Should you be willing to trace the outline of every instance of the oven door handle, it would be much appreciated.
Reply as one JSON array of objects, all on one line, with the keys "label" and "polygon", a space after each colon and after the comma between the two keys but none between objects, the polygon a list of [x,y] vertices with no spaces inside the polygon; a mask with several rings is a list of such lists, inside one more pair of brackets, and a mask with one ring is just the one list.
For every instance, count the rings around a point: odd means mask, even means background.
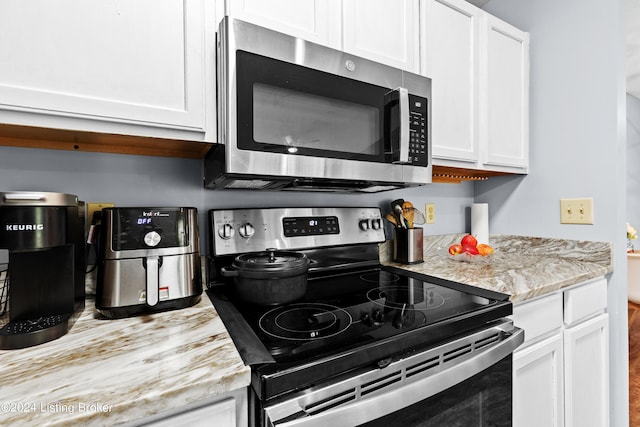
[{"label": "oven door handle", "polygon": [[413,382],[374,396],[318,413],[283,422],[276,420],[270,420],[272,426],[279,427],[324,427],[329,425],[333,427],[359,425],[382,417],[431,397],[478,374],[509,355],[524,341],[524,330],[515,327],[510,336],[498,344],[475,356],[456,364],[449,368]]}]

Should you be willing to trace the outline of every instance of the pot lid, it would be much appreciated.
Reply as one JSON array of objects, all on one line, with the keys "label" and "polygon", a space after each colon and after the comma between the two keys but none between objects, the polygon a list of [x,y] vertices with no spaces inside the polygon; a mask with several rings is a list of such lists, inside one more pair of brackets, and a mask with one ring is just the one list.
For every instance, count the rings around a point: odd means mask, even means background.
[{"label": "pot lid", "polygon": [[249,253],[238,256],[234,262],[234,266],[239,269],[250,270],[286,270],[290,269],[307,268],[309,261],[305,253],[289,251],[278,251],[275,249],[270,248],[263,252],[253,253]]}]

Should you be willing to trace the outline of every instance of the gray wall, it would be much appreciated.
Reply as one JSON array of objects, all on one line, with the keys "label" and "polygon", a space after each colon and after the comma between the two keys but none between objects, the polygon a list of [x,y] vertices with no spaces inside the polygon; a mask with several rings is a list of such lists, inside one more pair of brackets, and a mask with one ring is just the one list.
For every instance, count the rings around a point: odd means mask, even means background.
[{"label": "gray wall", "polygon": [[[628,392],[626,256],[625,252],[626,194],[626,116],[624,30],[623,10],[626,0],[534,0],[491,0],[485,8],[491,13],[531,33],[530,137],[531,157],[531,173],[522,179],[500,178],[476,185],[475,202],[487,202],[492,208],[490,225],[493,232],[613,242],[614,246],[614,272],[609,278],[611,394],[610,405],[612,426],[628,426]],[[594,197],[594,225],[560,225],[559,220],[559,198]]]},{"label": "gray wall", "polygon": [[[203,253],[206,249],[206,210],[220,208],[293,206],[380,206],[386,213],[390,201],[397,198],[405,198],[423,209],[426,202],[436,203],[436,223],[423,226],[426,235],[457,233],[464,229],[466,222],[465,216],[467,208],[473,203],[473,184],[434,184],[422,187],[372,194],[298,193],[258,191],[214,191],[204,189],[202,184],[203,162],[198,160],[35,149],[8,147],[0,147],[0,191],[50,191],[74,194],[86,202],[114,202],[118,206],[193,206],[199,209]],[[0,263],[3,256],[0,250]],[[388,228],[388,237],[392,231]]]}]

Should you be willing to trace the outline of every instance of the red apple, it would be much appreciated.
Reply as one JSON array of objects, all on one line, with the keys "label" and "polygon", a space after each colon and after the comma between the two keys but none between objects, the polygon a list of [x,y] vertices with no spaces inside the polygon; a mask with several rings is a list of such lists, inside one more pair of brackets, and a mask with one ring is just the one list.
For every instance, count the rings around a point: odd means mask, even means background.
[{"label": "red apple", "polygon": [[462,253],[462,245],[458,244],[454,244],[449,247],[449,253],[454,256],[459,254]]},{"label": "red apple", "polygon": [[464,245],[476,247],[478,243],[476,238],[472,235],[468,234],[464,236],[461,241],[461,245],[466,246]]},{"label": "red apple", "polygon": [[480,253],[479,252],[476,246],[469,245],[467,244],[463,244],[462,247],[462,251],[463,253],[467,253],[471,255],[477,255]]}]

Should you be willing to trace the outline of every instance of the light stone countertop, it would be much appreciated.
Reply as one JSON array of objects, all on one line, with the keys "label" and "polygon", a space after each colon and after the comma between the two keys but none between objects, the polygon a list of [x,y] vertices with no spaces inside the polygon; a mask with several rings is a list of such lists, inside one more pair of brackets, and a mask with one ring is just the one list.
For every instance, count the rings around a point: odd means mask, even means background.
[{"label": "light stone countertop", "polygon": [[213,398],[224,393],[246,387],[250,384],[250,368],[245,366],[207,295],[203,294],[200,303],[189,308],[109,321],[96,314],[93,299],[87,299],[84,312],[66,335],[53,341],[25,349],[0,351],[0,426],[95,426],[114,425],[148,417],[165,411],[170,412],[191,404]]},{"label": "light stone countertop", "polygon": [[380,246],[380,257],[383,264],[487,289],[509,295],[511,301],[515,303],[539,296],[576,284],[605,275],[613,271],[613,261],[612,244],[605,242],[579,241],[571,240],[503,235],[489,235],[490,243],[495,250],[494,254],[487,258],[478,258],[478,262],[466,262],[457,260],[448,253],[448,247],[454,243],[459,243],[464,234],[424,236],[423,264],[405,265],[393,262],[393,241],[387,241]]},{"label": "light stone countertop", "polygon": [[[207,295],[203,294],[200,303],[190,308],[116,320],[105,320],[96,314],[93,299],[87,299],[85,310],[68,334],[54,341],[25,349],[0,351],[0,425],[77,426],[115,425],[178,409],[250,385],[250,368],[245,366]],[[425,236],[423,264],[403,265],[392,262],[392,241],[385,242],[379,247],[382,263],[507,294],[513,302],[519,302],[612,272],[612,247],[610,243],[497,235],[490,235],[490,243],[495,249],[495,255],[476,263],[456,261],[446,252],[450,244],[458,242],[463,235]]]}]

